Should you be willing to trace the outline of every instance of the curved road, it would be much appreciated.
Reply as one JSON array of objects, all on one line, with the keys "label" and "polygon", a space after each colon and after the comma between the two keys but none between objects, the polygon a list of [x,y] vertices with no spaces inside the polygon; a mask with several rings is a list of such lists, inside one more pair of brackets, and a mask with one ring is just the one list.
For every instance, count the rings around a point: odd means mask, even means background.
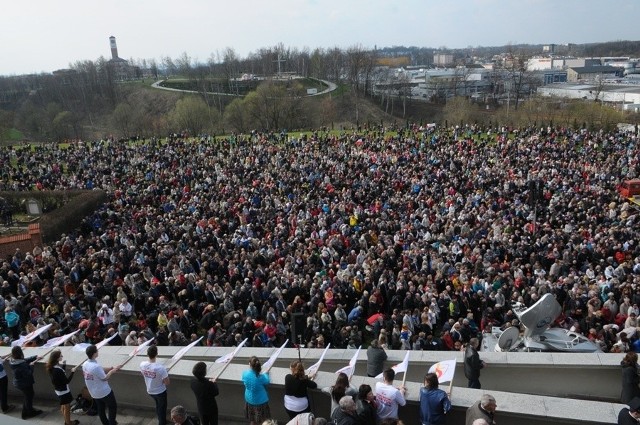
[{"label": "curved road", "polygon": [[[305,96],[308,97],[317,96],[332,92],[337,89],[337,84],[324,80],[315,79],[327,85],[326,89],[317,93]],[[185,90],[170,88],[159,85],[166,80],[159,80],[152,84],[151,87],[164,90],[171,91],[187,93],[193,93],[197,94],[200,93],[199,91]],[[241,95],[238,95],[226,93],[212,92],[207,92],[210,94],[222,95],[223,96],[241,97]]]}]

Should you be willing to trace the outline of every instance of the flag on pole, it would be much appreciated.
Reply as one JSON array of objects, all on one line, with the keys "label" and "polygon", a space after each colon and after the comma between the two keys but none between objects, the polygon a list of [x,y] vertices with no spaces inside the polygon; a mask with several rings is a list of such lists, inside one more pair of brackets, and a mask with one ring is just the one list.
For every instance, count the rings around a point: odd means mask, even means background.
[{"label": "flag on pole", "polygon": [[350,361],[348,366],[346,366],[336,371],[336,374],[343,373],[347,374],[348,377],[351,378],[355,371],[355,368],[358,357],[361,347],[362,346],[360,346]]},{"label": "flag on pole", "polygon": [[331,344],[329,343],[325,349],[324,350],[319,359],[316,363],[312,365],[306,370],[306,374],[309,376],[314,376],[312,375],[318,374],[317,373],[322,362]]},{"label": "flag on pole", "polygon": [[[404,359],[401,363],[394,366],[392,368],[396,374],[400,373],[404,373],[407,371],[408,367],[408,363],[410,351],[407,350]],[[383,373],[381,373],[374,378],[378,379],[382,379],[383,377]]]},{"label": "flag on pole", "polygon": [[456,360],[449,360],[441,361],[432,365],[428,371],[428,373],[435,373],[438,379],[438,383],[443,383],[452,381],[454,377],[456,364]]},{"label": "flag on pole", "polygon": [[266,371],[270,370],[270,369],[273,365],[283,349],[287,344],[290,341],[287,339],[284,344],[273,353],[270,357],[262,366],[262,368]]},{"label": "flag on pole", "polygon": [[180,360],[180,358],[184,356],[184,354],[200,342],[203,338],[204,337],[200,337],[200,338],[188,345],[182,348],[177,352],[172,357],[169,361],[166,366],[167,369],[172,367],[176,362]]},{"label": "flag on pole", "polygon": [[[73,346],[72,350],[75,351],[81,352],[85,352],[87,347],[88,347],[93,344],[87,343],[78,343]],[[104,339],[96,344],[94,345],[99,349],[105,346],[119,334],[116,333],[108,338]]]},{"label": "flag on pole", "polygon": [[223,356],[215,360],[215,363],[229,363],[234,357],[240,349],[244,346],[248,339],[249,338],[245,338],[235,349],[234,351]]},{"label": "flag on pole", "polygon": [[62,345],[72,337],[80,331],[81,330],[77,330],[73,332],[62,336],[51,338],[41,347],[39,348],[53,348]]},{"label": "flag on pole", "polygon": [[118,335],[117,333],[114,333],[111,337],[104,339],[96,344],[96,348],[100,349],[106,345]]},{"label": "flag on pole", "polygon": [[151,339],[137,346],[135,346],[133,350],[129,355],[130,358],[135,356],[140,352],[141,352],[143,348],[145,348],[151,344],[151,342],[153,342],[155,338],[151,338]]},{"label": "flag on pole", "polygon": [[73,346],[72,351],[83,352],[85,352],[88,347],[93,344],[85,343],[78,343]]},{"label": "flag on pole", "polygon": [[45,332],[53,325],[49,324],[37,329],[25,336],[21,336],[18,340],[12,341],[11,346],[13,347],[18,345],[23,346],[29,342],[34,340]]}]

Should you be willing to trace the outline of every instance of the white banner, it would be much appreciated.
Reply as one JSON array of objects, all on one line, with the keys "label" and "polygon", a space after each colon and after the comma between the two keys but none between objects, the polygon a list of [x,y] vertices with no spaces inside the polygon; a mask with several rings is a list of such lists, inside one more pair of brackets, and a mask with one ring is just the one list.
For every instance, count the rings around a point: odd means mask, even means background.
[{"label": "white banner", "polygon": [[287,344],[290,341],[287,339],[283,345],[274,352],[266,362],[262,365],[262,369],[266,371],[268,371],[273,365],[283,349]]},{"label": "white banner", "polygon": [[11,345],[12,347],[17,346],[23,346],[33,340],[34,340],[49,329],[53,324],[49,324],[37,329],[25,336],[22,336],[18,339],[12,342]]},{"label": "white banner", "polygon": [[348,366],[346,366],[336,371],[336,375],[342,372],[346,374],[350,379],[355,372],[355,368],[360,350],[362,346],[360,346],[350,361]]},{"label": "white banner", "polygon": [[188,345],[180,349],[169,361],[166,366],[168,368],[172,367],[176,362],[180,360],[180,358],[184,356],[188,351],[200,342],[203,338],[204,337],[200,337],[200,338]]},{"label": "white banner", "polygon": [[244,346],[248,339],[249,338],[245,338],[235,349],[234,351],[223,356],[215,360],[215,363],[227,363],[231,361],[240,349]]},{"label": "white banner", "polygon": [[51,338],[41,347],[39,348],[51,348],[59,346],[65,343],[66,342],[81,330],[77,330],[69,334],[57,337]]},{"label": "white banner", "polygon": [[[408,361],[410,352],[411,351],[407,350],[404,360],[401,363],[394,366],[392,368],[396,374],[406,372],[408,368]],[[378,379],[382,379],[383,377],[383,373],[381,373],[374,378]]]},{"label": "white banner", "polygon": [[309,367],[306,371],[307,376],[311,376],[316,375],[322,362],[331,344],[329,343],[321,355],[321,356],[317,362]]}]

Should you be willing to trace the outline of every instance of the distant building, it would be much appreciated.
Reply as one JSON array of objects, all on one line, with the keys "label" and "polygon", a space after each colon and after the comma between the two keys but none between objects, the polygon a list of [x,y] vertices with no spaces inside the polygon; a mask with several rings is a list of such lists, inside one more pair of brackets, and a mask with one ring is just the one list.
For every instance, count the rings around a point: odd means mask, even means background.
[{"label": "distant building", "polygon": [[621,69],[609,66],[587,66],[583,67],[570,67],[567,71],[567,81],[572,82],[576,82],[582,80],[592,80],[605,78],[614,78],[622,75],[622,71]]},{"label": "distant building", "polygon": [[449,53],[435,53],[434,56],[434,65],[440,67],[447,67],[454,64],[454,58],[453,54]]},{"label": "distant building", "polygon": [[112,58],[108,62],[114,73],[115,79],[119,81],[135,79],[141,77],[141,73],[138,67],[131,66],[128,61],[119,57],[116,39],[114,36],[110,36],[109,39]]}]

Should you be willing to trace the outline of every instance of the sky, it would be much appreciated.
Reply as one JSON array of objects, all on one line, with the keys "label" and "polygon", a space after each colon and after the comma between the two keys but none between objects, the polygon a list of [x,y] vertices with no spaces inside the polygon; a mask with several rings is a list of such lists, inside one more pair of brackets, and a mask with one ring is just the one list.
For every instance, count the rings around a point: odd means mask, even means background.
[{"label": "sky", "polygon": [[511,44],[554,44],[600,42],[620,40],[639,40],[640,0],[289,0],[245,0],[235,1],[213,0],[119,0],[103,1],[73,0],[41,0],[7,1],[0,8],[0,75],[14,75],[45,72],[66,68],[77,61],[110,58],[109,36],[116,36],[120,58],[128,59],[177,58],[185,53],[193,60],[205,63],[230,46],[241,58],[262,48],[275,46],[281,43],[286,47],[304,49],[360,46],[364,48],[403,46],[462,48],[470,46],[497,46]]}]

